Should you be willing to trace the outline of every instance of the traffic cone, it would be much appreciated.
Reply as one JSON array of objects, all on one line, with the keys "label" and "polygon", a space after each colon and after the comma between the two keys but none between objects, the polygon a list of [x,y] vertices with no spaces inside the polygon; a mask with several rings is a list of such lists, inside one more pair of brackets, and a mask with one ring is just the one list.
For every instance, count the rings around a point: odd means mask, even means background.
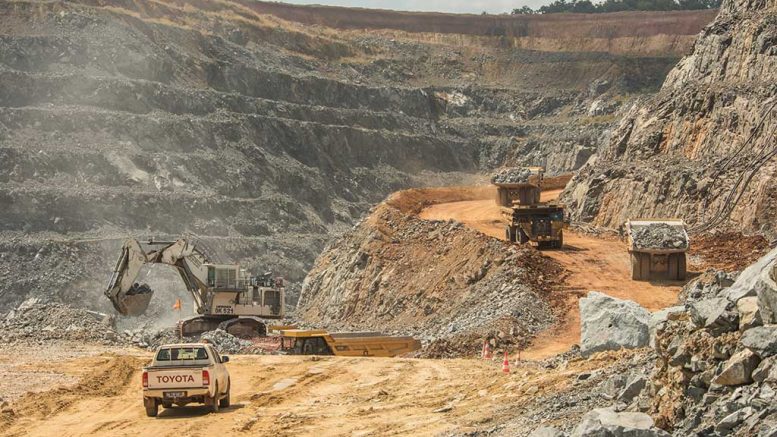
[{"label": "traffic cone", "polygon": [[174,305],[173,304],[173,309],[176,310],[180,310],[181,308],[181,301],[180,299],[176,299],[176,301]]},{"label": "traffic cone", "polygon": [[504,353],[504,359],[502,369],[503,373],[507,373],[506,374],[510,373],[509,365],[508,354],[506,350]]},{"label": "traffic cone", "polygon": [[493,357],[489,342],[487,341],[486,340],[485,349],[485,359],[487,360],[491,360]]}]

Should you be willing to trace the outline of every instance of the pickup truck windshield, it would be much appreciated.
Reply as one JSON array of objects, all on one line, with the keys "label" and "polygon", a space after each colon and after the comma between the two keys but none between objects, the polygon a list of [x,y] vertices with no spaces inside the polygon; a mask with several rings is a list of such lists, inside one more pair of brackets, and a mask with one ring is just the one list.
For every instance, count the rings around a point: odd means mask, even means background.
[{"label": "pickup truck windshield", "polygon": [[197,360],[208,360],[208,354],[205,348],[197,347],[182,347],[180,348],[170,348],[160,349],[156,357],[156,361],[174,361]]}]

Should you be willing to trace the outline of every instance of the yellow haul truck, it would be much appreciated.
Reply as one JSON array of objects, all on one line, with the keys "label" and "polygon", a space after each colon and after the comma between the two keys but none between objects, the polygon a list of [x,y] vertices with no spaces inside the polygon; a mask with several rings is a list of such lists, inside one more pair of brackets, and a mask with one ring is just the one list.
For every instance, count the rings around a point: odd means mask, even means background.
[{"label": "yellow haul truck", "polygon": [[527,167],[525,168],[507,168],[500,171],[492,177],[492,182],[497,188],[496,202],[501,208],[502,214],[507,222],[505,233],[506,239],[511,242],[525,244],[530,242],[540,248],[561,248],[563,244],[563,233],[564,211],[563,206],[554,202],[541,202],[540,198],[542,189],[544,171],[543,167]]},{"label": "yellow haul truck", "polygon": [[636,219],[626,221],[626,230],[628,241],[628,250],[630,254],[633,280],[651,280],[655,279],[674,280],[685,280],[687,274],[686,261],[686,252],[689,248],[689,239],[684,222],[680,219]]},{"label": "yellow haul truck", "polygon": [[324,355],[347,356],[392,357],[421,349],[420,341],[408,336],[386,336],[376,332],[332,333],[322,330],[308,330],[292,329],[281,331],[281,350],[294,355]]}]

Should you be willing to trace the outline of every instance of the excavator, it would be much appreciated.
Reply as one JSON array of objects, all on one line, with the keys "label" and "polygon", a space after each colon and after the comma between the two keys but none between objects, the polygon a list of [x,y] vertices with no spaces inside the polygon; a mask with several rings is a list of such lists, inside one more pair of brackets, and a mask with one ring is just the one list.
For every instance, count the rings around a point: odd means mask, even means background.
[{"label": "excavator", "polygon": [[273,278],[270,273],[258,276],[251,276],[237,264],[215,264],[206,253],[211,253],[202,243],[183,238],[175,241],[149,241],[143,245],[136,239],[130,239],[125,242],[105,293],[118,313],[128,316],[138,316],[146,312],[154,292],[148,285],[135,282],[143,266],[147,264],[167,264],[176,269],[193,298],[198,315],[182,320],[179,324],[179,334],[183,337],[192,337],[208,331],[220,328],[236,336],[244,338],[267,335],[266,319],[280,319],[284,317],[284,282],[282,278]]}]

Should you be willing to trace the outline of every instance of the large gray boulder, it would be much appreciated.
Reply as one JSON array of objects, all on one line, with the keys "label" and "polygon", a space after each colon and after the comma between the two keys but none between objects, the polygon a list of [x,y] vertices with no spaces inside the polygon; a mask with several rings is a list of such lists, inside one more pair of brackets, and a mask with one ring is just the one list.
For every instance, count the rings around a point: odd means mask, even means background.
[{"label": "large gray boulder", "polygon": [[747,348],[756,353],[759,357],[764,358],[775,355],[777,355],[777,325],[766,325],[753,328],[745,331],[740,340],[740,343]]},{"label": "large gray boulder", "polygon": [[533,431],[528,437],[566,437],[567,434],[553,427],[541,426]]},{"label": "large gray boulder", "polygon": [[764,323],[777,323],[777,248],[776,248],[747,268],[741,273],[735,282],[726,292],[726,297],[732,302],[736,302],[743,297],[752,296],[757,296],[758,300],[758,306]]},{"label": "large gray boulder", "polygon": [[706,329],[714,335],[718,335],[723,333],[737,330],[738,326],[738,314],[732,310],[734,306],[728,299],[722,297],[703,300],[691,303],[689,308],[691,319],[696,326]]},{"label": "large gray boulder", "polygon": [[600,409],[595,409],[584,415],[581,422],[575,429],[570,437],[669,437],[668,433],[655,427],[652,418],[646,414],[635,412],[616,412],[611,409],[602,408]]},{"label": "large gray boulder", "polygon": [[650,337],[649,328],[651,317],[649,312],[633,301],[617,299],[596,291],[591,291],[587,296],[579,301],[581,322],[581,352],[584,356],[588,356],[595,352],[625,348],[638,348],[648,346]]}]

